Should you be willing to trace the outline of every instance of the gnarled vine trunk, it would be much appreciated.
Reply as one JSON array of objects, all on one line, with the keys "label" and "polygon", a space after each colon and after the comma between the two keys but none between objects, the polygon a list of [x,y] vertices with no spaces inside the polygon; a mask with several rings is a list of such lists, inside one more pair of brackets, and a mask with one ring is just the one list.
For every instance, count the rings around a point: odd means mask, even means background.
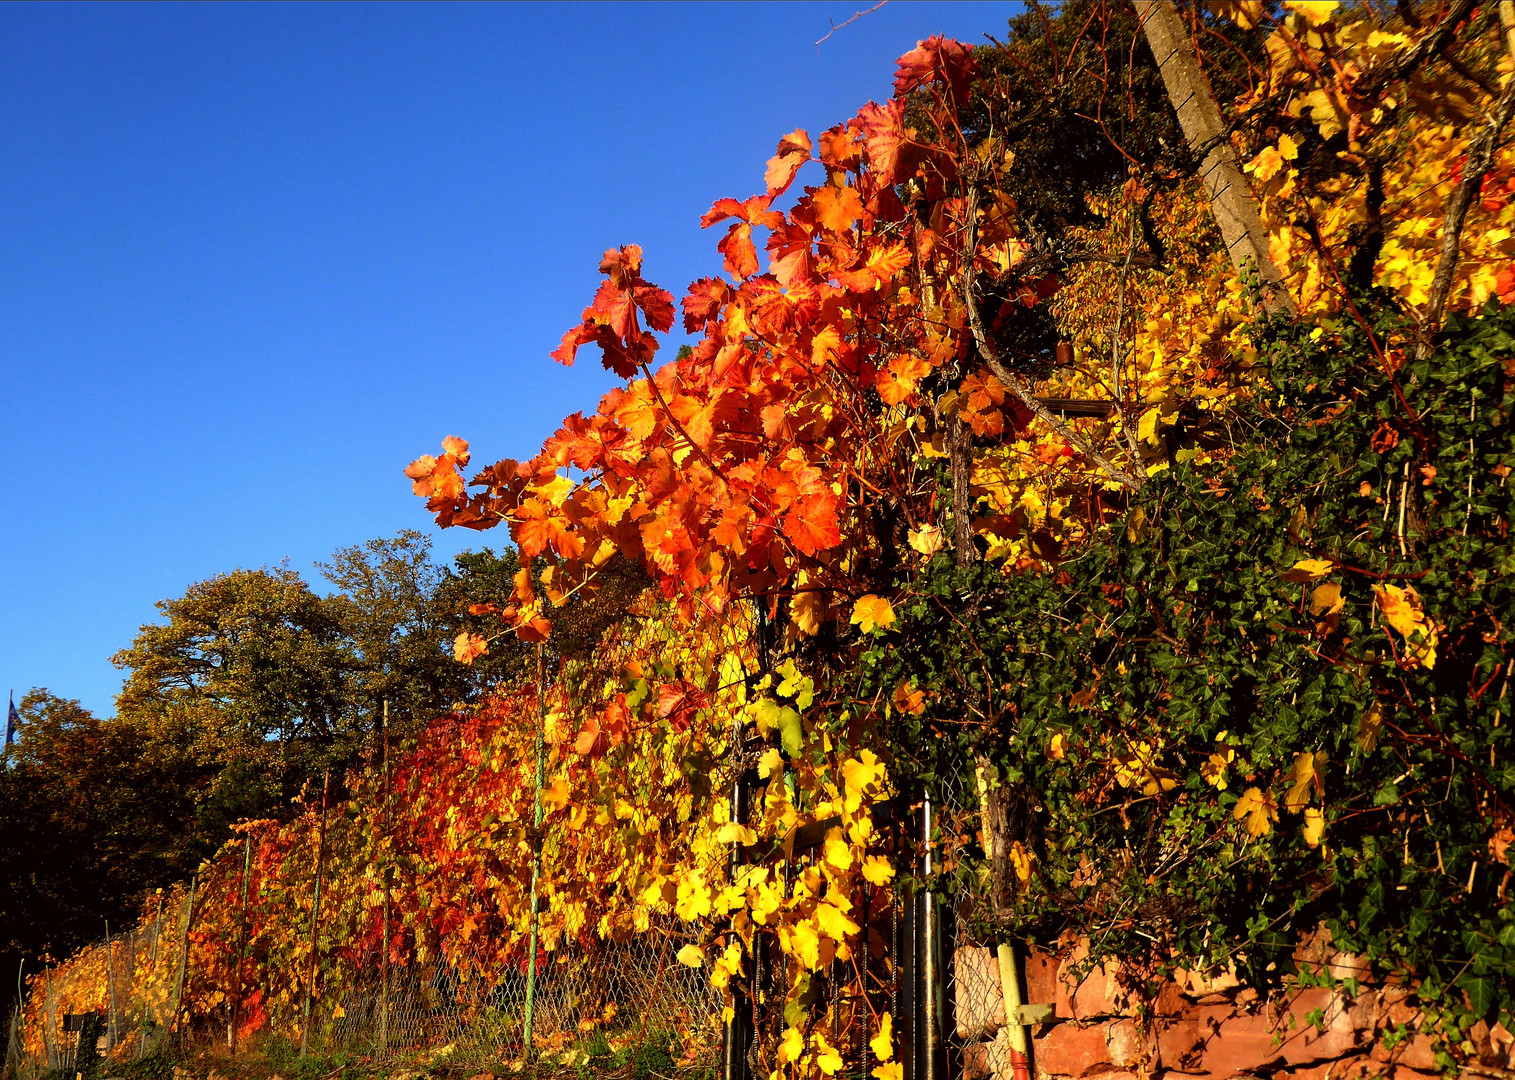
[{"label": "gnarled vine trunk", "polygon": [[1186,138],[1194,152],[1202,157],[1201,179],[1232,263],[1240,276],[1258,275],[1257,299],[1269,314],[1294,314],[1295,306],[1282,282],[1282,274],[1271,257],[1255,194],[1246,180],[1213,95],[1201,69],[1190,36],[1171,0],[1133,0],[1133,4]]}]

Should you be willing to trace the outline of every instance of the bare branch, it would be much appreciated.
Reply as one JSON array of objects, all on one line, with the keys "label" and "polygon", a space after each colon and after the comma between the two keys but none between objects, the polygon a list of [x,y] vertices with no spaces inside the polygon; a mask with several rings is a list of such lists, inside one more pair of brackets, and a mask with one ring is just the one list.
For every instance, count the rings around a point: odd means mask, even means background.
[{"label": "bare branch", "polygon": [[1474,0],[1456,0],[1445,17],[1413,46],[1381,68],[1370,72],[1353,86],[1354,92],[1365,97],[1371,97],[1391,82],[1409,75],[1432,54],[1440,54],[1449,43],[1457,27],[1468,17],[1474,6]]},{"label": "bare branch", "polygon": [[1422,360],[1431,354],[1435,337],[1441,327],[1452,281],[1460,255],[1460,241],[1467,213],[1493,161],[1500,135],[1515,113],[1515,75],[1512,75],[1481,129],[1470,141],[1462,179],[1449,197],[1442,230],[1442,241],[1438,263],[1430,291],[1426,314],[1421,324],[1417,354]]},{"label": "bare branch", "polygon": [[829,20],[831,27],[828,33],[814,43],[818,51],[821,44],[828,39],[838,30],[865,16],[874,12],[885,6],[888,0],[881,0],[869,8],[857,11],[841,24],[836,24],[833,20]]},{"label": "bare branch", "polygon": [[996,378],[1023,402],[1031,412],[1109,477],[1131,490],[1138,491],[1144,487],[1144,479],[1119,468],[1089,442],[1050,410],[1019,377],[1002,362],[988,340],[974,294],[974,255],[977,243],[978,190],[971,182],[968,188],[965,211],[966,235],[963,257],[964,269],[963,296],[970,324],[979,353]]}]

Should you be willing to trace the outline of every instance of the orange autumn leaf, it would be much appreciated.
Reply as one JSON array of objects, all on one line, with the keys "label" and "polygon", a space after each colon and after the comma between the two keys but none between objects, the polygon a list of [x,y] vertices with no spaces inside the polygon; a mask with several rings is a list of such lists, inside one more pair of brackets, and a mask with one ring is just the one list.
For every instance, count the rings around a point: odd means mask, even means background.
[{"label": "orange autumn leaf", "polygon": [[779,141],[775,156],[768,161],[765,179],[768,196],[776,196],[788,189],[798,171],[810,158],[812,146],[808,134],[802,129],[797,129]]},{"label": "orange autumn leaf", "polygon": [[453,652],[456,660],[464,664],[470,664],[478,657],[488,652],[488,641],[484,638],[464,630],[458,634],[453,643]]}]

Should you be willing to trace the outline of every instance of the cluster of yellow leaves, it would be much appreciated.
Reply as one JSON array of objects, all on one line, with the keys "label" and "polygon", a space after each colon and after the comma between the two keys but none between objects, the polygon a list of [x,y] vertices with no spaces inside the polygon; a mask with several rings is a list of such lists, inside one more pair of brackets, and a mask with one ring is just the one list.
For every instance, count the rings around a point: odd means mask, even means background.
[{"label": "cluster of yellow leaves", "polygon": [[[1259,148],[1246,167],[1261,201],[1271,254],[1303,313],[1333,313],[1343,305],[1342,279],[1371,219],[1372,173],[1381,169],[1381,205],[1377,213],[1384,239],[1374,271],[1374,283],[1397,294],[1412,312],[1423,311],[1437,263],[1447,199],[1459,178],[1473,119],[1486,113],[1492,102],[1485,90],[1439,65],[1424,65],[1405,86],[1365,105],[1351,95],[1355,81],[1414,45],[1419,33],[1388,31],[1379,26],[1370,9],[1356,5],[1326,13],[1302,10],[1289,13],[1267,38],[1267,67],[1252,97],[1237,104],[1242,109],[1269,95],[1284,94],[1298,128]],[[1515,251],[1515,149],[1502,147],[1464,226],[1460,257],[1449,295],[1448,310],[1477,310],[1492,296],[1515,301],[1515,276],[1509,272]],[[1326,140],[1345,130],[1348,146],[1336,154],[1336,168],[1322,171],[1316,161],[1308,181],[1298,168],[1302,139],[1313,128]],[[1468,54],[1497,45],[1477,43],[1463,55],[1464,65],[1481,66],[1483,59]],[[1501,57],[1496,67],[1507,76],[1511,62]]]},{"label": "cluster of yellow leaves", "polygon": [[1324,836],[1325,822],[1323,810],[1310,804],[1314,801],[1324,803],[1325,793],[1324,783],[1325,757],[1319,753],[1303,752],[1296,755],[1294,762],[1281,779],[1280,783],[1283,793],[1281,800],[1275,797],[1272,790],[1251,786],[1244,791],[1232,810],[1234,819],[1242,822],[1247,833],[1255,838],[1269,834],[1277,821],[1280,805],[1291,814],[1303,814],[1302,839],[1311,847],[1319,846]]}]

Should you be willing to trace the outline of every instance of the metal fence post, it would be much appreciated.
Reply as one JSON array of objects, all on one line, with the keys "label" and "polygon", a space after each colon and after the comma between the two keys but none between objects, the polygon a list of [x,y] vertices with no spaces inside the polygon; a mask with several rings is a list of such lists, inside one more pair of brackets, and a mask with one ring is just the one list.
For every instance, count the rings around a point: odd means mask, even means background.
[{"label": "metal fence post", "polygon": [[299,1054],[302,1059],[307,1055],[314,983],[317,973],[318,929],[326,835],[326,824],[330,787],[330,771],[329,766],[324,773],[320,821],[318,828],[318,847],[315,871],[315,882],[310,931],[310,952],[304,996],[302,1034]]},{"label": "metal fence post", "polygon": [[[732,1017],[724,1025],[723,1048],[723,1080],[748,1080],[748,1053],[753,1037],[754,1018],[752,1014],[752,1003],[739,991],[733,990],[734,1003]],[[744,770],[739,762],[732,784],[730,800],[730,820],[739,825],[745,824],[747,797],[747,778]],[[734,841],[729,857],[729,878],[735,880],[741,864],[741,844]],[[739,721],[733,725],[732,741],[733,751],[738,747],[741,736]],[[733,754],[734,759],[740,760],[740,754]]]},{"label": "metal fence post", "polygon": [[[380,1053],[388,1053],[388,1039],[390,998],[390,890],[389,877],[390,869],[387,856],[380,868],[382,889],[381,970],[379,1041]],[[383,702],[381,725],[382,741],[382,781],[383,789],[381,841],[387,845],[389,838],[390,808],[390,785],[388,729],[389,703],[386,697]]]},{"label": "metal fence post", "polygon": [[244,862],[241,895],[241,917],[239,931],[239,943],[235,975],[236,994],[228,1024],[228,1051],[234,1058],[236,1047],[236,1025],[245,997],[244,972],[249,930],[248,919],[251,848],[251,834],[244,834]]},{"label": "metal fence post", "polygon": [[919,1018],[916,1034],[917,1060],[916,1080],[946,1080],[943,1029],[940,913],[937,899],[928,885],[934,868],[932,837],[934,825],[934,806],[930,791],[923,793],[920,816],[920,839],[922,847],[922,880],[928,884],[918,895],[917,900],[920,909],[917,1014]]},{"label": "metal fence post", "polygon": [[537,970],[537,942],[539,915],[539,882],[541,865],[542,843],[540,833],[542,818],[541,791],[544,779],[544,754],[545,694],[544,645],[539,641],[537,653],[537,681],[538,709],[535,740],[536,762],[533,807],[533,857],[530,889],[529,954],[523,1032],[523,1060],[529,1060],[532,1050],[532,1032]]}]

